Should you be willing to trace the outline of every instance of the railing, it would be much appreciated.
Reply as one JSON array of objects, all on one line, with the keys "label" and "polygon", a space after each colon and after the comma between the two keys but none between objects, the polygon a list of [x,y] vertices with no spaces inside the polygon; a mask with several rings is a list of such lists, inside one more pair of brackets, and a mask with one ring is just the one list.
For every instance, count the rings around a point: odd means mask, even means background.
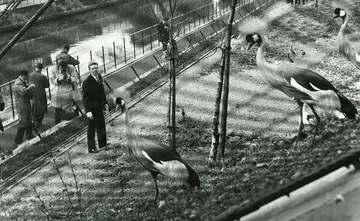
[{"label": "railing", "polygon": [[[17,8],[21,8],[30,6],[35,5],[37,5],[45,3],[48,0],[22,0],[22,1]],[[4,7],[5,9],[6,5],[14,1],[15,0],[0,0],[0,12]]]},{"label": "railing", "polygon": [[[80,54],[71,54],[80,61],[80,65],[76,67],[83,79],[88,75],[87,64],[90,60],[98,61],[99,69],[103,71],[103,76],[123,66],[152,52],[152,51],[160,49],[157,34],[157,24],[134,33],[117,41],[112,42],[112,44],[99,47],[98,50],[92,50],[86,53]],[[207,24],[211,24],[216,21],[220,22],[225,27],[225,22],[220,18],[230,12],[229,4],[221,3],[215,5],[211,4],[208,4],[174,18],[171,23],[179,25],[174,26],[180,28],[175,32],[179,34],[175,37],[181,37],[186,35]],[[12,121],[17,119],[16,112],[15,102],[12,89],[15,79],[13,81],[0,85],[0,93],[2,93],[6,104],[5,110],[1,114],[2,121]],[[240,19],[246,15],[253,13],[259,8],[266,8],[273,4],[275,0],[239,0],[237,7],[246,11],[241,14],[239,10],[236,15]],[[48,78],[55,66],[45,67],[45,72]],[[51,90],[54,85],[50,85],[48,92],[48,101],[51,101]],[[204,38],[206,36],[200,31]]]}]

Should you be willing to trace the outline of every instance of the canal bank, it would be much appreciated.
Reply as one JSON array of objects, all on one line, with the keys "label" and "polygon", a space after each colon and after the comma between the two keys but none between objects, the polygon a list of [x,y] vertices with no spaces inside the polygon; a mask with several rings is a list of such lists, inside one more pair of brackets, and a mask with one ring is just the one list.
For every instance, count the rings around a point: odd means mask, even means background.
[{"label": "canal bank", "polygon": [[[157,23],[157,21],[150,9],[150,5],[142,4],[145,0],[136,0],[129,3],[109,5],[83,13],[75,15],[68,15],[59,20],[31,27],[10,51],[0,60],[0,84],[13,80],[17,77],[17,72],[22,69],[32,69],[35,62],[42,62],[46,65],[52,65],[51,54],[60,52],[62,44],[68,44],[72,46],[110,33],[118,33],[127,35]],[[0,47],[4,47],[7,42],[14,36],[16,32],[3,33],[0,37]],[[188,0],[189,4],[184,4],[179,9],[179,14],[194,9],[190,3],[195,0]],[[157,17],[163,16],[159,6],[162,2],[158,3],[154,3],[151,5]],[[74,48],[69,51],[75,58],[78,53]],[[98,44],[99,48],[105,44]],[[116,39],[107,39],[111,42]],[[209,0],[203,0],[202,3]]]},{"label": "canal bank", "polygon": [[[103,73],[105,79],[112,88],[117,88],[130,82],[135,80],[136,78],[141,79],[147,75],[151,71],[160,66],[159,62],[161,55],[160,47],[151,48],[145,55],[140,51],[137,52],[137,57],[127,63],[123,63],[114,69],[110,69],[105,73]],[[205,21],[198,21],[203,22],[202,25],[194,27],[192,30],[189,30],[177,40],[179,51],[187,51],[192,49],[203,40],[206,44],[207,38],[204,36],[211,36],[220,34],[226,25],[227,15],[229,10],[218,17],[212,17],[213,19]],[[235,17],[236,21],[249,15],[249,13],[254,13],[258,10],[265,10],[266,1],[261,1],[262,6],[254,2],[238,6],[238,12]],[[5,132],[0,134],[0,138],[4,144],[3,147],[3,152],[13,149],[12,142],[16,129],[16,123],[11,124]],[[44,120],[44,128],[40,128],[40,132],[43,132],[54,126],[54,112],[50,106],[49,111]],[[115,60],[108,62],[107,65],[115,65]],[[21,146],[25,147],[30,144],[26,142]],[[107,89],[107,93],[110,93],[109,89]],[[256,5],[252,8],[252,4]],[[88,75],[84,75],[83,79]],[[101,71],[104,66],[101,66]]]}]

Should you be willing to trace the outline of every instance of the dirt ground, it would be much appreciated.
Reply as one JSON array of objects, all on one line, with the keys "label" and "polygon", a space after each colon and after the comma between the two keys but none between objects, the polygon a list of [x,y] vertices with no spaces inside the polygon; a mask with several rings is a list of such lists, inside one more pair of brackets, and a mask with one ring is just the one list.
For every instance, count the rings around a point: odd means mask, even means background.
[{"label": "dirt ground", "polygon": [[[320,133],[316,138],[314,147],[310,149],[306,140],[295,149],[286,141],[295,135],[298,125],[298,112],[296,103],[285,95],[268,87],[257,68],[255,62],[256,49],[248,50],[242,35],[239,39],[234,39],[232,48],[228,124],[228,131],[232,132],[228,137],[226,156],[223,167],[219,164],[209,165],[207,158],[211,141],[210,130],[221,54],[220,50],[204,59],[178,77],[177,104],[184,108],[186,114],[185,123],[179,124],[178,135],[178,151],[187,162],[199,173],[202,188],[190,192],[187,188],[164,177],[159,178],[160,197],[158,205],[154,206],[152,202],[155,192],[150,174],[130,158],[123,144],[123,124],[120,116],[112,124],[107,126],[108,141],[118,147],[93,155],[87,154],[85,139],[70,151],[71,164],[67,155],[55,159],[58,165],[50,164],[1,197],[0,202],[1,208],[0,219],[35,220],[50,220],[41,211],[42,209],[51,219],[80,220],[77,192],[82,192],[81,210],[84,214],[84,220],[208,220],[231,206],[242,202],[294,179],[324,163],[334,159],[348,150],[359,146],[360,129],[357,121],[340,120],[319,110],[322,118]],[[324,76],[359,107],[359,91],[357,84],[360,71],[338,54],[336,36],[341,21],[333,20],[333,11],[328,1],[323,1],[318,11],[311,5],[297,6],[293,12],[272,22],[268,34],[268,47],[265,55],[268,61],[288,65],[287,55],[292,44],[297,53],[294,64],[308,67]],[[165,142],[167,135],[166,123],[168,88],[163,86],[129,111],[130,123],[135,133],[140,136]],[[72,166],[75,172],[80,191],[76,191],[76,183],[71,171]],[[354,36],[359,27],[351,24],[349,29]],[[306,55],[299,54],[302,49]],[[269,14],[280,13],[276,10]]]}]

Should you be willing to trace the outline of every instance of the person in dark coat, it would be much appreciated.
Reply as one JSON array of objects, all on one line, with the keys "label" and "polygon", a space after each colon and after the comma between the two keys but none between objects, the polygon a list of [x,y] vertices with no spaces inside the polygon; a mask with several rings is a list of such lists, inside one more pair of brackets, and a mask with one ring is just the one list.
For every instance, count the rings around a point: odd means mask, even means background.
[{"label": "person in dark coat", "polygon": [[164,17],[166,18],[163,18],[158,25],[158,38],[160,42],[161,42],[163,47],[163,51],[167,50],[167,45],[169,41],[169,30],[170,28],[168,22],[168,18]]},{"label": "person in dark coat", "polygon": [[33,105],[32,106],[33,120],[36,128],[38,128],[41,126],[44,116],[47,112],[47,98],[45,88],[49,88],[49,82],[46,76],[41,73],[41,71],[43,68],[43,64],[41,63],[37,63],[35,67],[35,71],[29,74],[29,83],[31,84],[35,84],[35,94],[32,100]]},{"label": "person in dark coat", "polygon": [[[5,109],[5,105],[2,94],[0,94],[0,111],[3,111]],[[4,128],[0,117],[0,130],[3,131],[4,131]]]},{"label": "person in dark coat", "polygon": [[[0,92],[0,111],[3,111],[5,107],[5,105],[2,94]],[[0,131],[2,131],[3,133],[4,129],[4,128],[2,124],[1,117],[0,119]],[[0,147],[1,149],[1,145],[0,143]]]},{"label": "person in dark coat", "polygon": [[167,55],[167,46],[169,42],[169,32],[170,26],[169,28],[168,18],[164,17],[166,18],[163,18],[158,25],[158,39],[162,44],[162,51],[163,49],[162,58],[162,62],[164,62]]},{"label": "person in dark coat", "polygon": [[104,111],[108,109],[106,97],[103,84],[103,80],[100,74],[98,68],[98,63],[94,61],[90,61],[88,65],[89,70],[90,74],[83,82],[82,92],[83,96],[83,102],[88,120],[87,141],[89,153],[95,153],[99,151],[96,149],[95,138],[95,129],[97,133],[98,143],[100,149],[106,146],[107,144],[106,132],[104,115]]},{"label": "person in dark coat", "polygon": [[70,55],[69,54],[70,46],[66,44],[64,46],[63,44],[63,49],[56,57],[56,64],[59,68],[59,62],[60,60],[64,60],[68,65],[78,65],[79,63],[79,61],[74,58]]},{"label": "person in dark coat", "polygon": [[31,139],[35,136],[32,134],[31,109],[30,99],[32,99],[35,91],[35,84],[31,84],[29,87],[27,83],[29,78],[29,71],[25,70],[20,70],[19,77],[15,80],[13,89],[14,91],[14,95],[15,99],[16,109],[18,113],[19,122],[14,144],[16,146],[22,143],[25,132],[26,134],[26,138]]}]

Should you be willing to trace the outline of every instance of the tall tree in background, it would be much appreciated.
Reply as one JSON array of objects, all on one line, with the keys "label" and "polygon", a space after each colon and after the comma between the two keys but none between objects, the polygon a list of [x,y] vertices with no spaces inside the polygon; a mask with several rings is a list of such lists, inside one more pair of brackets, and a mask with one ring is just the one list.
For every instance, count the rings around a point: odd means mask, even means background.
[{"label": "tall tree in background", "polygon": [[221,68],[219,72],[219,79],[214,108],[213,118],[212,133],[212,139],[211,148],[210,152],[209,157],[210,162],[214,162],[216,159],[219,143],[219,132],[218,128],[219,126],[219,122],[220,106],[223,88],[224,71],[225,65],[225,50],[226,49],[222,48],[221,67]]},{"label": "tall tree in background", "polygon": [[[182,29],[182,24],[173,24],[173,18],[175,17],[175,13],[179,5],[181,5],[186,0],[168,0],[168,8],[165,7],[161,1],[157,0],[153,0],[158,4],[163,15],[163,17],[169,17],[169,41],[167,51],[169,62],[169,96],[168,120],[169,136],[170,144],[171,148],[176,149],[176,68],[178,57],[178,50],[176,42],[174,39],[177,37]],[[156,17],[155,13],[148,1],[148,4],[153,12],[155,17]],[[156,18],[159,23],[160,19]],[[183,23],[186,24],[186,22]]]},{"label": "tall tree in background", "polygon": [[[216,98],[214,115],[213,120],[213,132],[212,143],[209,157],[210,161],[215,161],[216,159],[218,143],[221,151],[221,158],[223,159],[225,155],[226,132],[227,118],[228,99],[229,93],[229,85],[230,63],[231,37],[232,35],[232,27],[234,20],[235,13],[237,2],[237,0],[231,0],[231,13],[228,21],[227,28],[225,47],[223,50],[222,63],[222,67],[220,71],[220,80],[218,84],[217,98]],[[220,137],[217,130],[218,128],[218,124],[220,104],[221,99],[221,130]],[[223,82],[221,81],[223,77]]]}]

